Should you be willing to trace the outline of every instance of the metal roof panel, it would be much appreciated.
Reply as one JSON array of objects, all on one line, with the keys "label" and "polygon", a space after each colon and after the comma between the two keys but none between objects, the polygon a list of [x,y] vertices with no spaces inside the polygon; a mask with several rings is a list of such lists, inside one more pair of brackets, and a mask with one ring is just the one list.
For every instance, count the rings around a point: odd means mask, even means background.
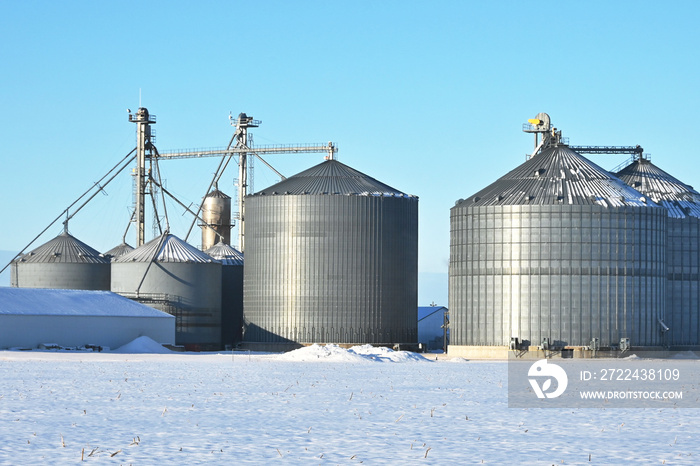
[{"label": "metal roof panel", "polygon": [[254,194],[255,195],[282,195],[286,194],[301,195],[333,195],[378,195],[402,197],[414,197],[397,190],[336,160],[328,160]]},{"label": "metal roof panel", "polygon": [[638,159],[615,174],[625,182],[667,209],[669,217],[678,218],[684,218],[690,216],[700,218],[700,193],[691,186],[684,183],[661,169],[646,159]]},{"label": "metal roof panel", "polygon": [[102,256],[113,260],[126,254],[134,250],[134,248],[125,242],[124,242],[119,245],[102,254]]},{"label": "metal roof panel", "polygon": [[242,253],[224,242],[219,242],[205,251],[209,256],[227,266],[231,265],[234,266],[242,266],[244,262],[244,257]]},{"label": "metal roof panel", "polygon": [[650,199],[565,145],[555,145],[544,150],[466,200],[461,200],[456,203],[470,202],[477,206],[518,205],[598,205],[610,207],[655,205]]},{"label": "metal roof panel", "polygon": [[55,238],[15,260],[30,263],[110,263],[109,259],[101,256],[99,252],[86,244],[78,240],[66,231]]},{"label": "metal roof panel", "polygon": [[0,287],[0,300],[3,304],[0,308],[0,315],[37,315],[86,316],[151,317],[174,319],[171,315],[108,291],[96,291],[60,289],[48,289]]},{"label": "metal roof panel", "polygon": [[120,263],[125,262],[148,262],[152,261],[176,263],[182,262],[193,263],[206,263],[214,261],[210,256],[175,236],[169,233],[165,233],[140,247],[116,259],[114,262]]}]

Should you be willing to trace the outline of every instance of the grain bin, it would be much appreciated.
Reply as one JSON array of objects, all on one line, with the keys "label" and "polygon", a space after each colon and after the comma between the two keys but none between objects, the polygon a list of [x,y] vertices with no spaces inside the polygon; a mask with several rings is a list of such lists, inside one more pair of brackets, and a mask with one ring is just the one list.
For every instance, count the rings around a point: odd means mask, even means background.
[{"label": "grain bin", "polygon": [[558,141],[493,183],[466,199],[459,200],[451,210],[449,297],[451,344],[458,346],[510,347],[511,338],[517,338],[521,346],[541,345],[544,339],[554,347],[587,346],[597,337],[602,347],[616,346],[622,338],[628,338],[633,346],[651,346],[661,344],[661,332],[658,320],[663,314],[665,295],[666,212],[652,201]]},{"label": "grain bin", "polygon": [[229,346],[233,347],[241,342],[243,319],[243,273],[244,259],[242,253],[229,245],[221,241],[204,252],[222,264],[222,343],[224,347]]},{"label": "grain bin", "polygon": [[666,257],[668,266],[665,314],[664,321],[669,330],[666,334],[666,344],[676,347],[700,345],[700,193],[653,164],[648,159],[638,158],[616,174],[619,178],[667,210],[667,246]]},{"label": "grain bin", "polygon": [[176,344],[197,349],[219,349],[221,345],[221,264],[206,254],[171,234],[165,233],[140,247],[116,259],[112,264],[111,291],[164,311],[176,317]]},{"label": "grain bin", "polygon": [[337,161],[331,159],[246,198],[246,243],[244,277],[244,342],[276,344],[340,343],[344,344],[363,343],[376,344],[415,343],[417,339],[417,276],[418,200]]},{"label": "grain bin", "polygon": [[218,243],[220,239],[226,244],[230,244],[231,216],[231,197],[216,189],[205,197],[202,207],[202,219],[204,222],[202,225],[202,250],[207,250]]},{"label": "grain bin", "polygon": [[110,270],[109,259],[102,257],[99,252],[72,236],[67,231],[43,245],[16,259],[13,263],[11,269],[11,284],[16,287],[31,288],[101,290],[109,290],[110,276]]}]

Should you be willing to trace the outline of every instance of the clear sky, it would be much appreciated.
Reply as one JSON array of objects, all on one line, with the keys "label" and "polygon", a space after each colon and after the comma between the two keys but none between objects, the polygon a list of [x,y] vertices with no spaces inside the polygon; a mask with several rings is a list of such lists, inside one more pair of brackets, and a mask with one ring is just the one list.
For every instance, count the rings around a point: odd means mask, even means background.
[{"label": "clear sky", "polygon": [[[285,1],[0,2],[0,62],[1,206],[0,250],[19,251],[67,206],[135,146],[135,126],[127,120],[126,108],[136,109],[140,102],[158,117],[156,146],[161,150],[226,146],[233,132],[227,115],[244,112],[264,122],[253,132],[255,144],[337,142],[341,161],[398,189],[420,197],[419,273],[446,274],[449,260],[449,210],[457,199],[468,197],[524,161],[532,146],[532,136],[521,131],[522,123],[543,111],[574,145],[642,145],[657,165],[689,184],[700,187],[696,150],[699,109],[700,2],[692,1],[495,1]],[[68,225],[72,234],[102,252],[122,242],[132,200],[131,178],[125,173]],[[219,159],[162,161],[161,170],[169,188],[187,203],[199,203]],[[267,160],[288,177],[322,161],[323,154],[270,156]],[[169,209],[172,232],[183,238],[191,220],[172,204]],[[279,180],[260,163],[256,165],[254,185],[259,190]],[[446,300],[446,281],[433,292],[422,291],[419,304]],[[625,161],[625,156],[590,156],[597,164],[610,169]],[[229,169],[220,188],[232,195],[235,170]],[[31,247],[39,246],[61,232],[60,221]],[[126,240],[134,245],[133,229]],[[200,244],[197,234],[189,242]]]}]

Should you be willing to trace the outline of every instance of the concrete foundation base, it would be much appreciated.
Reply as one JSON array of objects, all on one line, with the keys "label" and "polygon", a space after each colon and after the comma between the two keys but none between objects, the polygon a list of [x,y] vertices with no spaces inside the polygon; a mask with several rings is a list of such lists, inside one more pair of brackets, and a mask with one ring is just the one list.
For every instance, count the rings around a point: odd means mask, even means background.
[{"label": "concrete foundation base", "polygon": [[508,359],[513,356],[524,359],[569,358],[623,358],[635,354],[640,357],[647,358],[670,358],[677,352],[669,351],[662,347],[636,347],[624,352],[614,349],[605,348],[597,351],[593,351],[583,346],[570,346],[548,350],[544,350],[537,346],[532,346],[516,350],[512,350],[504,346],[459,346],[449,345],[447,355],[449,357],[460,357],[468,359]]}]

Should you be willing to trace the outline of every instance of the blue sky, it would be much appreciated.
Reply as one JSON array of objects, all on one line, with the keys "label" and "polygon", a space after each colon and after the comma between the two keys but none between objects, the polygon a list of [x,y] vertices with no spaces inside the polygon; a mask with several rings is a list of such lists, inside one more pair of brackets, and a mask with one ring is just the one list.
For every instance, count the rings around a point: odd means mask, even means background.
[{"label": "blue sky", "polygon": [[[446,275],[449,258],[449,210],[457,199],[469,196],[520,164],[532,147],[532,136],[521,132],[522,123],[544,111],[575,145],[642,145],[657,165],[691,185],[700,186],[695,145],[700,113],[698,64],[700,3],[692,1],[541,2],[403,1],[117,2],[0,2],[0,64],[0,103],[2,227],[0,231],[0,250],[18,251],[135,145],[134,125],[127,121],[126,108],[136,109],[141,101],[158,119],[156,145],[160,150],[224,146],[233,134],[227,115],[245,112],[264,122],[253,132],[255,144],[334,141],[339,145],[339,160],[398,189],[420,197],[419,272]],[[132,200],[129,174],[117,179],[70,223],[70,233],[101,251],[121,243]],[[169,189],[188,203],[200,201],[218,161],[212,160],[173,160],[160,164]],[[269,156],[268,161],[288,177],[322,161],[322,154]],[[421,289],[420,304],[446,301],[446,281],[432,290]],[[183,237],[190,222],[172,205],[170,214],[173,233]],[[254,185],[259,190],[279,180],[258,162]],[[625,156],[590,156],[599,165],[613,169]],[[231,193],[234,170],[229,170],[220,189]],[[61,232],[60,222],[34,245],[39,245]]]}]

